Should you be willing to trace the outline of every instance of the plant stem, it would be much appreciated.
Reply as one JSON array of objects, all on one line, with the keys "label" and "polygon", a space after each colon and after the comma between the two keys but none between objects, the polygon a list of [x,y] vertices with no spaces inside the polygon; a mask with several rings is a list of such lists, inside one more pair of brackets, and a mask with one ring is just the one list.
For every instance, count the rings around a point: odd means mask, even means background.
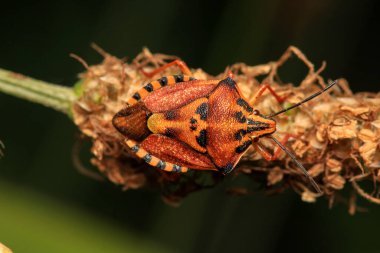
[{"label": "plant stem", "polygon": [[72,88],[46,82],[27,77],[20,74],[16,73],[6,70],[0,69],[0,91],[5,93],[11,95],[52,108],[56,110],[64,113],[71,117],[72,109],[72,104],[77,98]]}]

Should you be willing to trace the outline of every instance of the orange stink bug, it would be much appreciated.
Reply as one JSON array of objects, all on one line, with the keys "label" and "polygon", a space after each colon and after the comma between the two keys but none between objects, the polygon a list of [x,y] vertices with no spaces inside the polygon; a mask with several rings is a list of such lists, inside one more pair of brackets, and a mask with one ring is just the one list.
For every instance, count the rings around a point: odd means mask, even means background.
[{"label": "orange stink bug", "polygon": [[[128,105],[113,117],[113,125],[119,132],[125,136],[125,143],[136,156],[153,166],[165,171],[176,172],[186,172],[190,168],[196,170],[212,170],[227,174],[233,170],[245,152],[251,146],[267,160],[274,160],[281,150],[287,153],[310,181],[317,191],[322,192],[303,166],[284,145],[291,135],[286,135],[283,141],[279,141],[272,136],[276,129],[276,121],[272,118],[302,104],[321,94],[333,86],[336,82],[332,82],[325,88],[302,101],[290,107],[270,115],[263,115],[252,107],[266,89],[280,102],[284,100],[268,85],[263,85],[249,102],[242,95],[231,73],[223,80],[197,80],[191,76],[191,72],[184,62],[176,60],[161,67],[150,73],[143,72],[147,77],[152,77],[172,65],[178,65],[182,71],[183,75],[166,76],[147,84],[137,92],[127,101]],[[259,142],[260,137],[270,137],[279,147],[272,156]]]}]

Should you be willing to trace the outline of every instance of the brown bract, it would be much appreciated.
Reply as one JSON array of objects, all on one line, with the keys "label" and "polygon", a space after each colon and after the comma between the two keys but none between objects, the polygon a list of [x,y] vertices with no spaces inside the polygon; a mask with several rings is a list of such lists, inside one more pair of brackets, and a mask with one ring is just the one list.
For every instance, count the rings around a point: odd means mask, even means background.
[{"label": "brown bract", "polygon": [[[287,133],[297,136],[288,142],[287,146],[307,169],[323,191],[323,195],[314,193],[307,180],[287,155],[281,154],[276,161],[268,162],[251,149],[244,156],[241,163],[230,176],[244,176],[261,181],[269,192],[280,192],[284,189],[290,187],[300,194],[302,201],[315,202],[317,198],[324,196],[328,198],[330,204],[345,198],[340,191],[352,184],[355,193],[374,203],[379,203],[377,183],[380,179],[380,93],[352,93],[346,80],[340,78],[337,85],[331,90],[293,110],[276,117],[277,129],[274,135],[280,138]],[[160,171],[135,158],[123,143],[123,137],[113,126],[111,122],[113,116],[125,106],[128,98],[150,80],[141,73],[142,68],[148,72],[177,57],[160,54],[153,54],[146,48],[132,61],[127,62],[100,51],[105,59],[100,65],[87,66],[87,71],[81,75],[83,92],[74,106],[74,120],[84,135],[91,139],[93,145],[91,151],[94,156],[91,162],[111,181],[127,189],[149,188],[159,191],[166,202],[174,205],[191,192],[212,187],[224,177],[217,172],[205,171],[192,172],[182,175]],[[325,67],[325,62],[318,70],[296,47],[290,47],[279,60],[254,66],[238,63],[226,68],[225,72],[217,76],[213,76],[200,69],[193,69],[194,78],[206,80],[224,77],[229,69],[235,74],[234,78],[245,97],[249,100],[258,88],[261,80],[274,88],[279,95],[287,97],[287,102],[280,106],[272,96],[265,93],[253,107],[265,115],[275,112],[285,106],[298,102],[326,86],[326,81],[320,74]],[[277,71],[290,57],[296,55],[308,68],[308,72],[300,83],[282,83]],[[152,79],[180,73],[178,67],[171,67]],[[357,211],[355,197],[346,197],[350,212]],[[269,139],[261,142],[269,149],[275,149],[274,145]],[[234,187],[239,190],[239,195],[252,191]]]}]

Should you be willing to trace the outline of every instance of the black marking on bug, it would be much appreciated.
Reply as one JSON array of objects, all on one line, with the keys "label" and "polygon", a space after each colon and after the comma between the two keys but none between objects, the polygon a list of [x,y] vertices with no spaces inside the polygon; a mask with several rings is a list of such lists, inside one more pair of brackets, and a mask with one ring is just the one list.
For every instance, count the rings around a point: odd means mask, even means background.
[{"label": "black marking on bug", "polygon": [[202,103],[201,106],[200,104],[196,110],[196,114],[199,114],[200,115],[200,119],[203,120],[207,120],[208,114],[208,104],[206,103]]},{"label": "black marking on bug", "polygon": [[166,128],[165,133],[166,136],[171,137],[175,137],[176,133],[174,129],[172,128]]},{"label": "black marking on bug", "polygon": [[196,137],[196,140],[198,144],[202,147],[206,147],[207,143],[207,131],[204,129],[200,131],[199,136]]},{"label": "black marking on bug", "polygon": [[142,159],[146,162],[148,163],[151,162],[152,158],[152,157],[148,152]]},{"label": "black marking on bug", "polygon": [[190,81],[197,80],[196,78],[192,77],[189,78]]},{"label": "black marking on bug", "polygon": [[220,168],[220,170],[223,174],[227,174],[229,173],[233,170],[233,166],[234,167],[232,163],[229,163],[224,166]]},{"label": "black marking on bug", "polygon": [[165,119],[168,120],[174,120],[176,117],[177,116],[175,112],[173,111],[168,111],[164,113]]},{"label": "black marking on bug", "polygon": [[221,83],[226,85],[230,88],[235,88],[236,84],[236,82],[230,77],[228,77],[226,78],[219,83]]},{"label": "black marking on bug", "polygon": [[263,122],[257,121],[251,120],[253,119],[248,119],[247,122],[248,125],[247,130],[248,133],[252,133],[252,132],[264,130],[269,128],[269,124]]},{"label": "black marking on bug", "polygon": [[236,132],[234,136],[236,141],[237,139],[238,141],[242,140],[242,134],[241,136],[240,131],[239,131],[237,132]]},{"label": "black marking on bug", "polygon": [[249,127],[247,128],[247,132],[250,133],[264,130],[268,128],[268,127],[263,126],[259,126],[257,127]]},{"label": "black marking on bug", "polygon": [[173,172],[180,172],[181,170],[181,166],[177,165],[178,164],[173,164]]},{"label": "black marking on bug", "polygon": [[196,124],[197,122],[197,120],[192,117],[190,120],[191,125],[192,124]]},{"label": "black marking on bug", "polygon": [[148,120],[148,118],[154,113],[147,111],[146,111],[146,120]]},{"label": "black marking on bug", "polygon": [[236,148],[235,151],[237,153],[241,153],[243,152],[248,148],[251,143],[251,141],[247,141],[245,142]]},{"label": "black marking on bug", "polygon": [[234,136],[235,138],[235,140],[240,140],[238,141],[242,140],[242,138],[246,135],[247,131],[243,129],[240,129],[240,130],[236,132]]},{"label": "black marking on bug", "polygon": [[238,98],[237,101],[236,101],[238,105],[242,107],[248,112],[253,112],[253,108],[243,99],[242,98]]},{"label": "black marking on bug", "polygon": [[246,122],[246,118],[240,110],[239,112],[236,112],[235,114],[235,118],[239,121],[237,122],[244,123]]},{"label": "black marking on bug", "polygon": [[267,123],[263,123],[259,121],[255,121],[251,119],[248,119],[247,122],[248,125],[256,125],[265,124]]},{"label": "black marking on bug", "polygon": [[195,131],[197,128],[197,120],[192,117],[190,120],[190,129],[191,131]]},{"label": "black marking on bug", "polygon": [[162,87],[167,85],[168,82],[167,77],[163,77],[158,80],[159,82]]},{"label": "black marking on bug", "polygon": [[139,145],[134,145],[136,146],[131,147],[131,151],[135,153],[137,153],[139,150]]},{"label": "black marking on bug", "polygon": [[137,92],[132,96],[132,97],[137,100],[140,100],[141,98],[140,94]]},{"label": "black marking on bug", "polygon": [[153,91],[153,87],[151,83],[150,83],[145,86],[144,87],[145,90],[149,92],[152,92]]},{"label": "black marking on bug", "polygon": [[156,166],[158,168],[162,170],[164,170],[166,166],[166,165],[165,161],[160,160]]},{"label": "black marking on bug", "polygon": [[116,118],[128,116],[132,114],[131,109],[130,111],[130,107],[126,107],[128,108],[123,109],[115,114],[114,119]]},{"label": "black marking on bug", "polygon": [[183,82],[183,75],[174,75],[174,76],[176,83]]}]

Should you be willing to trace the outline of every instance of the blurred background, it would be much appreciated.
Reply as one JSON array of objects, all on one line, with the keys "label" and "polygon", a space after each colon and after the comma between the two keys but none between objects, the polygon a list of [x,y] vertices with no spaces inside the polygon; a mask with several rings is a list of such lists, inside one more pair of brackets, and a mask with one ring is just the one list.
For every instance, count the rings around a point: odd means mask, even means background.
[{"label": "blurred background", "polygon": [[[5,157],[0,160],[0,241],[17,252],[268,252],[380,252],[378,231],[380,226],[380,207],[360,200],[359,204],[369,210],[351,217],[343,203],[329,210],[327,201],[322,199],[315,204],[303,203],[292,190],[277,196],[267,196],[261,191],[242,197],[226,196],[225,190],[233,179],[229,179],[216,188],[196,193],[185,199],[180,207],[174,208],[163,203],[158,193],[145,190],[124,192],[118,187],[108,182],[98,182],[79,174],[72,164],[71,151],[80,133],[66,115],[0,93],[0,138],[6,145]],[[153,52],[178,55],[192,67],[200,67],[213,74],[221,73],[226,66],[239,61],[254,65],[277,59],[289,45],[298,46],[317,67],[323,60],[327,60],[327,68],[322,75],[326,78],[346,77],[354,91],[379,91],[378,75],[380,54],[379,45],[380,1],[355,1],[340,0],[332,1],[275,0],[269,1],[168,1],[136,1],[97,0],[89,1],[59,0],[55,1],[14,1],[1,4],[0,27],[0,67],[47,81],[70,86],[77,81],[77,74],[85,69],[68,54],[77,53],[90,64],[100,63],[101,57],[88,46],[93,41],[115,56],[133,58],[146,46]],[[281,71],[284,81],[298,82],[306,73],[307,69],[295,59]],[[84,146],[81,160],[86,161],[91,157]],[[343,193],[349,195],[350,189]]]}]

